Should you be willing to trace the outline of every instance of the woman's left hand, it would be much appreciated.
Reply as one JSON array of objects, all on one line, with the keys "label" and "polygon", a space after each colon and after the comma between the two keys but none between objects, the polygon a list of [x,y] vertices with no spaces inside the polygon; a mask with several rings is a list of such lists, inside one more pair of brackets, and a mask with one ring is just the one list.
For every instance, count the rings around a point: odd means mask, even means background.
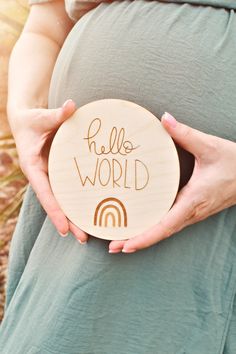
[{"label": "woman's left hand", "polygon": [[120,252],[131,253],[155,244],[173,235],[187,226],[198,222],[224,209],[236,204],[236,143],[225,139],[203,133],[178,122],[170,114],[165,113],[162,118],[162,123],[164,127],[176,143],[194,155],[195,161],[193,173],[189,181],[180,191],[173,206],[163,219],[156,225],[147,231],[128,240],[116,241],[111,241],[109,245],[109,253],[115,253]]}]

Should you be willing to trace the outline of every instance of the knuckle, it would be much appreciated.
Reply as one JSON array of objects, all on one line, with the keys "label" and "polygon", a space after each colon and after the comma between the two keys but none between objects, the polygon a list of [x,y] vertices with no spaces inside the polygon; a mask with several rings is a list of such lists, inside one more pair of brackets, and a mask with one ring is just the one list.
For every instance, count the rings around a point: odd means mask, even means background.
[{"label": "knuckle", "polygon": [[184,138],[188,138],[190,137],[192,133],[192,129],[189,127],[185,125],[182,125],[182,135]]},{"label": "knuckle", "polygon": [[200,221],[204,216],[205,212],[208,208],[209,204],[209,200],[203,195],[201,195],[199,199],[199,197],[192,200],[191,208],[190,209],[185,220],[187,223],[189,220]]},{"label": "knuckle", "polygon": [[208,160],[217,159],[219,156],[220,151],[219,147],[219,143],[218,139],[213,136],[210,136],[207,142],[205,142],[204,147],[203,151],[202,149],[202,155],[201,153],[200,158]]},{"label": "knuckle", "polygon": [[171,236],[171,234],[172,236],[175,231],[174,228],[170,228],[170,227],[166,229],[166,236],[167,238]]},{"label": "knuckle", "polygon": [[35,112],[34,117],[35,115],[35,119],[42,119],[46,117],[47,117],[48,113],[49,113],[49,109],[44,108],[40,108],[42,109],[39,109]]},{"label": "knuckle", "polygon": [[138,250],[144,248],[146,248],[152,245],[153,242],[151,238],[145,236],[148,236],[144,233],[142,233],[141,235],[140,233],[140,238],[134,241],[137,241],[129,244],[128,242],[126,246],[128,246],[133,249],[133,248]]},{"label": "knuckle", "polygon": [[32,115],[32,118],[31,123],[34,125],[39,126],[37,125],[42,124],[42,122],[45,118],[45,114],[43,110],[40,110],[36,112]]},{"label": "knuckle", "polygon": [[176,229],[175,227],[170,225],[166,225],[164,222],[160,222],[161,226],[163,230],[163,239],[169,238],[170,236],[174,234]]}]

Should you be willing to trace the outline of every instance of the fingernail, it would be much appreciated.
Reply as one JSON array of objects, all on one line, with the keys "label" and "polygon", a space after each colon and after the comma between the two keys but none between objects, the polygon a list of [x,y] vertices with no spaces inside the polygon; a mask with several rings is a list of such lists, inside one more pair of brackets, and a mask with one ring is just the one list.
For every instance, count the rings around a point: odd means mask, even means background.
[{"label": "fingernail", "polygon": [[107,252],[112,253],[119,253],[121,251],[119,250],[113,250],[111,249]]},{"label": "fingernail", "polygon": [[68,232],[66,233],[60,233],[59,231],[59,234],[63,237],[64,237],[68,236]]},{"label": "fingernail", "polygon": [[79,239],[77,239],[81,245],[83,245],[87,243],[87,241],[82,241]]},{"label": "fingernail", "polygon": [[122,251],[124,253],[132,253],[136,251],[136,249],[129,249],[123,248]]},{"label": "fingernail", "polygon": [[174,128],[176,127],[177,123],[176,119],[170,114],[167,112],[166,111],[162,117],[166,122],[168,122],[169,125]]},{"label": "fingernail", "polygon": [[72,99],[67,99],[69,100],[66,100],[62,106],[63,108],[70,102],[72,102]]}]

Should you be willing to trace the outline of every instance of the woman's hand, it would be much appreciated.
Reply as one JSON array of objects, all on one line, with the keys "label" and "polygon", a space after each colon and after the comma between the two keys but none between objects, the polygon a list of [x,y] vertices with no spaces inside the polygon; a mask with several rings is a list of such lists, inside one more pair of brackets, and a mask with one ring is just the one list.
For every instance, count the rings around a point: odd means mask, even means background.
[{"label": "woman's hand", "polygon": [[164,218],[156,225],[144,233],[125,241],[112,241],[109,246],[109,253],[116,253],[122,251],[126,253],[131,253],[150,246],[173,235],[187,226],[198,222],[207,218],[207,217],[236,204],[236,143],[214,136],[203,133],[178,122],[169,114],[166,112],[162,118],[162,124],[174,140],[177,143],[186,150],[193,154],[195,158],[195,163],[193,173],[188,183],[180,191],[173,206]]},{"label": "woman's hand", "polygon": [[23,172],[27,177],[39,200],[52,222],[61,236],[66,236],[70,230],[76,238],[82,243],[87,241],[87,234],[70,222],[66,217],[59,206],[53,194],[49,183],[48,174],[48,156],[52,140],[57,130],[61,124],[73,114],[76,108],[75,103],[71,100],[67,100],[61,108],[55,109],[27,109],[19,111],[14,120],[14,129],[12,129],[16,144],[21,168]]}]

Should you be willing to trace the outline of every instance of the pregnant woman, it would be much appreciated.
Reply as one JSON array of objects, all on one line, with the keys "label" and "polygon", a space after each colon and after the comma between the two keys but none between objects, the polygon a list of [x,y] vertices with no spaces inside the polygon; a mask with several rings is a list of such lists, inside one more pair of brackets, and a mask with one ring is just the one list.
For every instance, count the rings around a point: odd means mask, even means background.
[{"label": "pregnant woman", "polygon": [[[8,116],[17,145],[22,169],[30,182],[11,244],[5,314],[0,330],[0,354],[231,354],[236,354],[236,102],[236,1],[230,0],[148,1],[144,0],[103,2],[67,1],[46,1],[34,0],[26,26],[12,53],[9,74]],[[110,242],[87,235],[72,224],[65,216],[52,195],[47,176],[47,161],[50,144],[57,129],[77,108],[96,99],[117,98],[132,101],[146,108],[160,118],[166,110],[178,119],[167,113],[162,117],[162,124],[179,146],[182,175],[181,188],[171,210],[161,222],[145,233],[128,240]]]}]

